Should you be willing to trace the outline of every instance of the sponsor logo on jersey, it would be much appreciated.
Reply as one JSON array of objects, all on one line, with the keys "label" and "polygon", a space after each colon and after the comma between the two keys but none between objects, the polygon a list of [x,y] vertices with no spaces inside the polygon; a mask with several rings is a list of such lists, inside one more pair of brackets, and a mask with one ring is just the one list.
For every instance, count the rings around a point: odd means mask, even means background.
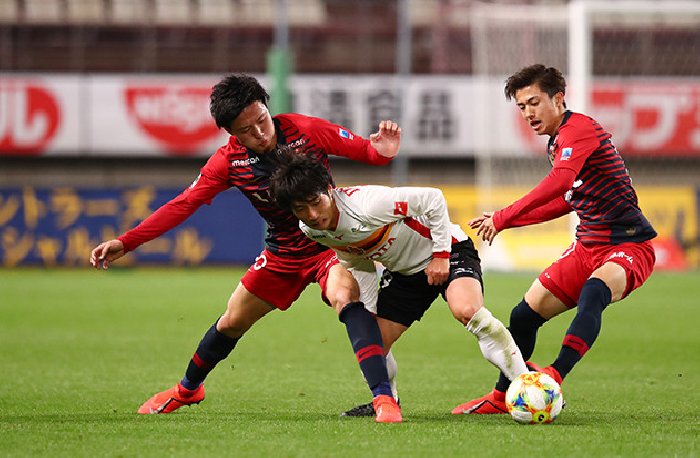
[{"label": "sponsor logo on jersey", "polygon": [[231,166],[236,167],[246,167],[252,164],[254,164],[260,161],[260,157],[251,157],[246,159],[240,160],[232,160],[231,162]]},{"label": "sponsor logo on jersey", "polygon": [[562,161],[570,159],[573,151],[573,148],[563,148],[561,156],[561,159]]},{"label": "sponsor logo on jersey", "polygon": [[375,252],[370,255],[365,257],[371,260],[377,260],[381,258],[391,247],[396,240],[396,237],[389,237],[386,241],[382,246],[375,250]]},{"label": "sponsor logo on jersey", "polygon": [[347,130],[340,128],[339,129],[339,133],[338,131],[340,137],[345,138],[351,140],[355,139],[354,138],[353,134],[351,133]]},{"label": "sponsor logo on jersey", "polygon": [[300,138],[293,142],[286,145],[288,147],[292,149],[297,149],[303,146],[307,143],[308,143],[308,139],[304,138]]},{"label": "sponsor logo on jersey", "polygon": [[407,215],[408,207],[408,203],[405,201],[396,201],[394,207],[394,215],[408,216]]}]

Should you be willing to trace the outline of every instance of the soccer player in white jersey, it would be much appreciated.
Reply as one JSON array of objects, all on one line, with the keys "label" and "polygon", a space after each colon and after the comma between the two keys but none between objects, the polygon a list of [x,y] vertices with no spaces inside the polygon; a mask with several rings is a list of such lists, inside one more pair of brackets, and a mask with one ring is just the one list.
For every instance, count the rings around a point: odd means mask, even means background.
[{"label": "soccer player in white jersey", "polygon": [[441,191],[437,188],[366,186],[335,188],[328,172],[321,163],[309,156],[283,153],[279,156],[281,164],[271,178],[271,192],[279,208],[291,210],[299,220],[302,231],[310,238],[335,250],[341,262],[354,271],[354,275],[363,290],[377,286],[374,261],[381,263],[385,269],[378,292],[377,315],[385,352],[390,351],[393,344],[414,322],[419,320],[437,297],[442,294],[455,318],[476,337],[484,357],[512,379],[528,370],[519,350],[505,326],[483,306],[483,285],[479,257],[472,242],[459,226],[450,222],[445,199]]}]

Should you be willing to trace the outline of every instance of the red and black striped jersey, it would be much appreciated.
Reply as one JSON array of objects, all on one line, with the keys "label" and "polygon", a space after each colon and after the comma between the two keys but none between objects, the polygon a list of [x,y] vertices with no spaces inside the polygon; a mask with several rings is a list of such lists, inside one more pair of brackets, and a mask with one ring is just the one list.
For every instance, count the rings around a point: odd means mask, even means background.
[{"label": "red and black striped jersey", "polygon": [[[245,195],[267,224],[266,244],[269,250],[279,255],[298,256],[312,256],[328,248],[306,237],[299,227],[299,221],[291,212],[280,210],[269,195],[270,178],[277,166],[277,157],[275,153],[256,154],[239,143],[236,137],[231,136],[228,143],[217,150],[202,168],[196,180],[179,195],[161,207],[136,227],[119,237],[128,252],[142,244],[157,237],[181,223],[203,204],[209,204],[216,195],[230,188],[237,188]],[[287,146],[299,154],[313,155],[330,170],[328,154],[337,155],[375,165],[387,164],[391,159],[379,154],[371,145],[369,141],[340,126],[321,119],[298,114],[284,114],[273,117],[276,130],[278,144]]]},{"label": "red and black striped jersey", "polygon": [[496,213],[493,221],[499,230],[506,228],[541,222],[575,211],[580,220],[575,237],[585,243],[619,244],[625,242],[639,242],[654,238],[657,234],[638,206],[638,200],[622,158],[611,141],[611,136],[593,119],[585,115],[567,111],[556,135],[549,140],[547,153],[553,168],[549,175],[534,189],[520,200]]}]

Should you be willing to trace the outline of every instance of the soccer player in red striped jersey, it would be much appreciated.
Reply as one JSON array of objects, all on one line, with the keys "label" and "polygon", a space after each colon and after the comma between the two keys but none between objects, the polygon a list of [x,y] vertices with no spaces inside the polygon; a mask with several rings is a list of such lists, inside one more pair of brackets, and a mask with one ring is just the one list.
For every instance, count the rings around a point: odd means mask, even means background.
[{"label": "soccer player in red striped jersey", "polygon": [[[101,243],[91,253],[90,263],[97,268],[107,268],[109,264],[140,245],[161,235],[184,221],[203,204],[209,204],[216,195],[232,187],[238,188],[251,202],[268,226],[265,248],[243,277],[229,300],[225,312],[205,334],[190,361],[182,380],[171,389],[156,394],[139,408],[138,414],[169,413],[182,406],[200,402],[204,397],[203,381],[216,364],[228,356],[244,333],[272,309],[287,310],[311,282],[319,282],[323,299],[337,311],[346,328],[361,369],[375,398],[387,402],[393,401],[379,328],[374,317],[359,299],[359,287],[350,273],[340,265],[333,251],[309,239],[300,231],[298,219],[290,212],[280,210],[269,196],[269,178],[278,165],[278,148],[314,157],[329,168],[328,153],[375,165],[385,165],[399,152],[400,128],[392,121],[382,121],[377,132],[365,139],[342,127],[321,119],[298,114],[283,114],[272,117],[267,108],[268,94],[255,78],[240,73],[225,77],[213,88],[210,99],[210,111],[217,124],[231,135],[228,144],[221,147],[209,159],[194,182],[178,196],[161,207],[137,226],[115,239]],[[400,409],[375,418],[380,422],[401,421]]]},{"label": "soccer player in red striped jersey", "polygon": [[[533,354],[538,330],[547,320],[576,307],[576,314],[565,335],[559,355],[551,365],[543,368],[529,362],[531,369],[543,371],[560,383],[593,345],[601,329],[602,314],[608,305],[624,298],[643,284],[652,272],[656,256],[650,241],[657,234],[641,211],[626,168],[608,133],[591,117],[565,109],[565,80],[558,69],[537,64],[522,69],[507,79],[505,87],[505,98],[514,100],[523,118],[536,133],[550,136],[547,152],[553,169],[535,188],[511,205],[495,212],[488,212],[470,221],[470,225],[484,241],[491,243],[496,235],[504,229],[535,224],[554,219],[575,211],[580,220],[574,241],[553,264],[543,271],[511,313],[509,329],[526,360]],[[505,413],[504,394],[510,382],[502,373],[494,390],[489,394],[456,407],[452,413],[494,414]]]}]

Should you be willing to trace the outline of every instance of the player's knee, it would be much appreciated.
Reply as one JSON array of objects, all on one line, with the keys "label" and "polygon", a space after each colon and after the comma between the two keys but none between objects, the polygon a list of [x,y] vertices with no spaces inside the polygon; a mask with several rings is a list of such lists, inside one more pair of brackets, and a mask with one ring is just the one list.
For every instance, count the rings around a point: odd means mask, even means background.
[{"label": "player's knee", "polygon": [[227,310],[220,318],[217,324],[217,330],[223,334],[233,338],[239,338],[252,327],[256,320],[252,319],[247,319],[243,316],[234,312]]},{"label": "player's knee", "polygon": [[350,303],[359,302],[359,290],[354,290],[351,288],[341,288],[334,291],[334,294],[330,295],[328,299],[332,307],[339,313],[343,310],[344,307]]},{"label": "player's knee", "polygon": [[462,324],[466,326],[475,314],[481,309],[482,305],[480,304],[469,302],[465,302],[455,307],[451,307],[451,310],[454,317],[457,320]]},{"label": "player's knee", "polygon": [[525,328],[531,328],[534,322],[539,328],[546,320],[542,317],[531,307],[526,299],[522,299],[520,303],[513,308],[510,315],[509,329],[513,330],[517,330]]}]

